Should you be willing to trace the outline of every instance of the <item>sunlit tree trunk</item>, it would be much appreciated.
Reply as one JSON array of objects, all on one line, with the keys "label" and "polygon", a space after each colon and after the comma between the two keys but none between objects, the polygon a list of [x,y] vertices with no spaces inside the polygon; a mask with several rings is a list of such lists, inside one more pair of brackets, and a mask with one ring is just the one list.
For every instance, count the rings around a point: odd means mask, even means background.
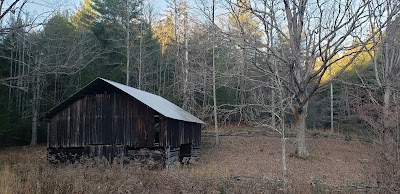
[{"label": "sunlit tree trunk", "polygon": [[309,154],[306,147],[305,135],[306,127],[307,107],[308,105],[307,104],[302,106],[300,105],[295,105],[293,109],[293,117],[294,121],[293,122],[293,126],[297,132],[296,139],[296,154],[300,157],[304,158],[309,156]]}]

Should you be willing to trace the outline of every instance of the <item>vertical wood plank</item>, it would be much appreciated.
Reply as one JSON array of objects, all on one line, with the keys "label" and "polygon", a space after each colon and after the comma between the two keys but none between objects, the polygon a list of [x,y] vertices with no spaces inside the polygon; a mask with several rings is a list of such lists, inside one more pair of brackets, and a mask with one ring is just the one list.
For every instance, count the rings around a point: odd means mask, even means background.
[{"label": "vertical wood plank", "polygon": [[82,103],[81,99],[79,99],[76,104],[75,113],[74,117],[75,117],[74,125],[76,129],[75,140],[75,146],[77,147],[81,147],[80,139],[80,135],[81,131],[80,126],[81,121],[80,119],[81,115],[80,112],[82,104],[81,101]]}]

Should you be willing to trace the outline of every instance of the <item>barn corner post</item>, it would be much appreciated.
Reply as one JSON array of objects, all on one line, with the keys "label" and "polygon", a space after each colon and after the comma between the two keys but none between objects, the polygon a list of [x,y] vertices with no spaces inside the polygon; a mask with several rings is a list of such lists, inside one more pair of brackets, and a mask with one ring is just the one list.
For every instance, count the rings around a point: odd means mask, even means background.
[{"label": "barn corner post", "polygon": [[165,165],[166,169],[169,169],[170,167],[170,147],[168,147],[170,146],[166,147],[165,152]]}]

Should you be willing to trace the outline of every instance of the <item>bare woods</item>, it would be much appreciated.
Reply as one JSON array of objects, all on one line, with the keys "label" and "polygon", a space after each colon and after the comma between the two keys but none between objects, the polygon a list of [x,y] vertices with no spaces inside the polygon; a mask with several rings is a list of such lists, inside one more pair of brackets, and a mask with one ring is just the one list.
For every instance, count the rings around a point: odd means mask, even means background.
[{"label": "bare woods", "polygon": [[[224,147],[223,137],[219,137],[219,132],[233,126],[241,128],[254,127],[279,133],[279,175],[283,182],[280,186],[284,191],[290,190],[291,171],[290,160],[312,160],[316,153],[307,137],[310,130],[322,133],[329,132],[366,140],[379,155],[380,162],[376,164],[381,170],[376,183],[386,189],[381,192],[398,192],[398,172],[389,173],[399,167],[400,149],[399,81],[400,67],[399,1],[395,0],[238,0],[165,0],[165,8],[156,7],[153,0],[83,0],[76,8],[63,4],[39,3],[26,0],[7,0],[0,3],[0,110],[0,146],[33,145],[47,142],[46,123],[41,119],[48,110],[60,103],[97,77],[102,77],[159,95],[178,105],[207,123],[206,130],[212,129],[214,137],[212,142]],[[38,4],[48,9],[35,15],[32,7]],[[220,190],[225,188],[221,180],[209,183]],[[14,166],[5,167],[1,164],[2,173],[17,170]],[[295,138],[286,136],[288,131],[297,134]],[[205,181],[197,185],[204,186],[210,182]],[[162,173],[161,177],[174,179]],[[265,157],[257,160],[269,160]]]}]

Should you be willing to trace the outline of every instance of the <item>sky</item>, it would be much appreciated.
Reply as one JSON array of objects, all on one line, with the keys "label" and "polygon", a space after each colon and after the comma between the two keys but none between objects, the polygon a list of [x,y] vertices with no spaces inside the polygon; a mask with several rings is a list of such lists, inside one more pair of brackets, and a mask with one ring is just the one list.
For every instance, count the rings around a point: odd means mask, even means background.
[{"label": "sky", "polygon": [[38,14],[38,15],[52,11],[55,9],[67,10],[70,9],[70,10],[74,9],[79,6],[79,4],[80,0],[33,0],[29,0],[25,7],[25,9],[29,12],[33,14]]},{"label": "sky", "polygon": [[[41,24],[49,19],[54,14],[52,13],[60,11],[63,12],[68,12],[68,14],[74,14],[77,9],[79,9],[80,5],[84,0],[28,0],[28,3],[24,5],[23,11],[26,15],[25,19],[30,21],[39,25],[33,28],[39,30],[43,27]],[[154,6],[154,19],[159,19],[163,18],[168,7],[168,2],[172,2],[172,0],[143,0],[149,3]],[[189,4],[193,9],[192,14],[196,15],[201,13],[194,11],[197,7],[196,0],[187,0]],[[20,0],[19,4],[15,7],[20,7],[23,1],[24,0]],[[7,0],[4,2],[11,4],[12,0]],[[1,22],[7,23],[7,19]],[[17,10],[15,13],[19,12]]]},{"label": "sky", "polygon": [[[27,2],[22,10],[17,9],[9,14],[15,14],[15,17],[21,10],[24,19],[29,20],[34,20],[34,23],[40,24],[34,29],[39,29],[42,27],[40,23],[49,19],[53,13],[59,11],[63,12],[65,11],[72,15],[80,6],[80,4],[84,0],[27,0]],[[167,0],[146,0],[154,6],[156,15],[162,15],[166,9],[168,4]],[[2,12],[14,1],[6,0]],[[19,0],[21,1],[14,7],[19,8],[22,4],[23,0]],[[3,22],[8,23],[7,15]],[[191,2],[192,0],[188,0]]]},{"label": "sky", "polygon": [[[84,0],[29,0],[29,2],[26,7],[30,12],[35,12],[35,14],[39,14],[44,13],[51,11],[55,9],[66,10],[68,10],[72,12],[79,8],[80,4]],[[160,13],[167,9],[167,4],[166,0],[148,0],[150,3],[154,5],[156,10]]]},{"label": "sky", "polygon": [[[28,17],[38,17],[37,19],[38,23],[45,21],[49,18],[54,11],[66,11],[70,14],[72,14],[79,8],[82,1],[84,0],[28,0],[28,3],[24,7],[24,12],[30,13]],[[166,11],[168,7],[168,2],[173,0],[145,0],[145,2],[148,2],[153,5],[155,9],[155,14],[154,12],[156,18],[162,18]],[[195,0],[187,0],[191,7],[196,7]],[[8,2],[10,3],[13,2],[9,0]],[[21,4],[22,0],[18,3]],[[198,13],[193,13],[196,14]]]},{"label": "sky", "polygon": [[[29,19],[29,20],[33,19],[38,23],[42,22],[49,18],[49,16],[51,16],[54,11],[62,11],[67,10],[71,12],[77,7],[79,6],[79,0],[28,0],[26,4],[24,6],[22,10],[18,9],[13,9],[16,11],[14,12],[10,12],[10,14],[17,14],[21,11],[26,18],[24,19]],[[8,8],[12,1],[5,1],[5,6],[3,6],[3,10],[4,9]],[[20,8],[22,4],[25,1],[21,1],[13,8]]]}]

